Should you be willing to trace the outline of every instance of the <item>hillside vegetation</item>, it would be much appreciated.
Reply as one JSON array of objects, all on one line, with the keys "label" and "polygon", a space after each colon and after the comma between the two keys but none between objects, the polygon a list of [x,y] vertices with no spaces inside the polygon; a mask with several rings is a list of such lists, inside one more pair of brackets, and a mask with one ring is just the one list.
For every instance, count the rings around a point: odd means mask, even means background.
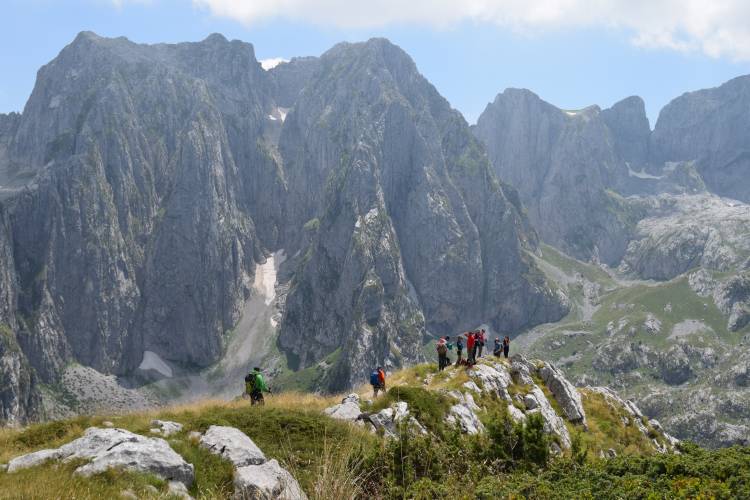
[{"label": "hillside vegetation", "polygon": [[[432,365],[419,365],[390,375],[387,395],[363,403],[363,411],[375,412],[401,400],[407,402],[411,413],[428,431],[423,434],[411,432],[402,424],[396,437],[388,439],[361,426],[328,417],[322,412],[341,398],[291,392],[270,395],[264,407],[251,407],[244,399],[231,402],[208,401],[150,412],[113,416],[90,416],[0,431],[0,464],[30,451],[56,447],[82,435],[87,427],[109,425],[147,435],[153,418],[180,422],[184,428],[167,439],[172,448],[195,466],[195,481],[189,492],[196,498],[228,498],[233,492],[231,464],[201,448],[190,432],[204,432],[211,425],[235,426],[249,436],[269,457],[277,459],[294,475],[310,498],[669,498],[750,498],[750,449],[736,447],[711,452],[690,444],[679,444],[679,453],[657,453],[646,438],[628,425],[626,415],[594,392],[581,392],[587,419],[586,427],[565,422],[572,436],[570,448],[558,453],[550,452],[554,438],[544,430],[544,421],[530,412],[524,425],[509,418],[505,402],[484,392],[476,397],[485,432],[468,436],[443,420],[453,402],[447,394],[472,380],[466,369],[452,367],[439,374]],[[43,465],[12,473],[0,472],[0,498],[116,498],[126,489],[142,498],[168,498],[166,483],[156,477],[113,470],[85,479],[72,473],[79,462]],[[524,393],[528,388],[513,382],[507,390],[512,395]],[[369,387],[359,389],[362,400],[370,396]],[[550,389],[536,379],[548,396]]]}]

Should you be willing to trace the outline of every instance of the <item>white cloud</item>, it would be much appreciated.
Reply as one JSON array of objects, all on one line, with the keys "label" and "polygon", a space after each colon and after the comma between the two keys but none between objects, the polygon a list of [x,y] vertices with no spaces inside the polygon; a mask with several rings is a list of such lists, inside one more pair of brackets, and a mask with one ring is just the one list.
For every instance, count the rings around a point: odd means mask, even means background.
[{"label": "white cloud", "polygon": [[750,1],[744,0],[446,0],[193,0],[194,5],[208,9],[214,15],[231,18],[247,24],[269,19],[280,18],[342,28],[377,28],[395,24],[416,24],[444,28],[466,21],[491,23],[503,28],[521,32],[535,33],[552,30],[597,27],[625,30],[636,46],[684,51],[699,51],[713,57],[727,57],[735,59],[750,59]]},{"label": "white cloud", "polygon": [[264,59],[259,61],[263,69],[267,71],[283,63],[289,62],[290,60],[278,57],[276,58],[272,58]]}]

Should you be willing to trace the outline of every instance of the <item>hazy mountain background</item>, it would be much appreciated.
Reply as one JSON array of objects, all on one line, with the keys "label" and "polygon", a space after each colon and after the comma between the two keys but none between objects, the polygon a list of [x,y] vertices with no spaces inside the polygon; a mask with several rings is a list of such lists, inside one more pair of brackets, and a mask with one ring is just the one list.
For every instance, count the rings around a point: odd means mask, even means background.
[{"label": "hazy mountain background", "polygon": [[750,330],[750,191],[747,160],[750,80],[743,76],[714,89],[684,94],[664,108],[652,132],[640,97],[630,97],[607,109],[560,110],[527,90],[508,89],[496,96],[472,128],[418,71],[408,55],[385,39],[337,45],[318,58],[298,58],[267,71],[256,61],[252,45],[214,35],[199,43],[143,45],[84,32],[39,72],[35,88],[22,114],[0,115],[0,405],[0,419],[14,423],[106,407],[130,407],[211,394],[235,395],[248,364],[263,364],[281,385],[335,391],[362,381],[373,366],[399,367],[424,359],[432,338],[479,326],[515,337],[514,346],[560,362],[582,383],[608,383],[631,397],[675,435],[715,445],[745,441],[749,423],[747,334]]}]

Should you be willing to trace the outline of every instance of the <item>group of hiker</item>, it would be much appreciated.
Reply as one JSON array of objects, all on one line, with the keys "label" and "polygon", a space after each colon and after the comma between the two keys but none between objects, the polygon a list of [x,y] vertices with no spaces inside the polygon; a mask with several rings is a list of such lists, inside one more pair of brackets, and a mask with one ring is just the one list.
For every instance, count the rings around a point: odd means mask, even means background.
[{"label": "group of hiker", "polygon": [[[463,365],[472,366],[476,364],[478,358],[482,357],[486,341],[486,333],[484,329],[466,332],[457,336],[455,346],[457,355],[455,365]],[[245,378],[245,393],[250,396],[252,406],[257,404],[264,405],[263,393],[272,393],[267,386],[260,368],[256,366]],[[438,368],[441,372],[452,363],[448,355],[455,347],[449,336],[445,336],[438,339],[436,347],[438,358]],[[370,374],[370,384],[373,389],[374,397],[377,397],[379,392],[386,392],[386,382],[385,373],[382,367],[378,367]],[[508,358],[510,345],[510,336],[505,336],[502,340],[497,336],[494,341],[493,355]],[[467,351],[467,359],[463,358],[464,346]]]},{"label": "group of hiker", "polygon": [[[458,336],[455,343],[455,347],[457,355],[455,365],[466,365],[471,366],[476,364],[477,358],[482,357],[486,341],[486,333],[484,329],[466,332]],[[438,358],[438,367],[441,372],[443,370],[452,363],[447,353],[453,350],[454,345],[450,340],[450,336],[439,337],[436,347]],[[502,355],[507,358],[509,353],[510,341],[509,336],[505,336],[502,340],[498,337],[495,338],[493,349],[493,355],[498,357]],[[465,345],[467,352],[467,359],[462,358]]]}]

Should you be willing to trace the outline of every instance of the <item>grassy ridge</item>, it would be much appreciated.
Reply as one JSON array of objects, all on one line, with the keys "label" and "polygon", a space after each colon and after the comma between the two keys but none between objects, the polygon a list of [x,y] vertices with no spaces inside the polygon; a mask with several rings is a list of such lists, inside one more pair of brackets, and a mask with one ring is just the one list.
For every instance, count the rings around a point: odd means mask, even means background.
[{"label": "grassy ridge", "polygon": [[[151,418],[179,421],[185,430],[167,439],[173,448],[196,468],[196,479],[190,493],[197,498],[226,498],[232,495],[232,466],[201,448],[187,436],[190,431],[204,431],[211,425],[235,426],[250,436],[269,458],[276,458],[292,472],[312,499],[377,498],[556,498],[750,498],[750,448],[737,448],[709,451],[685,444],[680,455],[657,455],[636,428],[621,423],[630,416],[610,405],[598,394],[583,392],[583,402],[588,418],[588,431],[570,424],[574,446],[558,458],[548,455],[549,436],[541,432],[541,418],[530,418],[526,427],[512,422],[507,416],[506,403],[487,393],[476,398],[484,410],[478,413],[488,432],[478,436],[465,436],[442,422],[451,402],[442,392],[461,385],[466,379],[465,368],[453,368],[437,373],[433,365],[421,365],[391,374],[388,393],[365,407],[373,411],[399,401],[407,401],[411,412],[431,431],[425,437],[402,433],[398,439],[385,440],[357,426],[330,419],[321,412],[339,398],[289,392],[268,397],[266,407],[250,407],[246,401],[225,402],[209,401],[146,413],[137,413],[109,418],[115,426],[148,435]],[[47,465],[12,474],[0,472],[0,498],[115,498],[128,488],[141,498],[166,498],[166,484],[154,476],[113,471],[86,479],[73,475],[76,464]],[[89,425],[102,426],[103,416],[90,416],[31,426],[23,430],[0,429],[0,462],[30,451],[58,446],[80,436]],[[599,450],[615,449],[619,456],[613,459],[601,459]],[[513,384],[509,389],[510,394],[525,393],[527,388]],[[365,385],[357,391],[366,399],[370,394]]]}]

